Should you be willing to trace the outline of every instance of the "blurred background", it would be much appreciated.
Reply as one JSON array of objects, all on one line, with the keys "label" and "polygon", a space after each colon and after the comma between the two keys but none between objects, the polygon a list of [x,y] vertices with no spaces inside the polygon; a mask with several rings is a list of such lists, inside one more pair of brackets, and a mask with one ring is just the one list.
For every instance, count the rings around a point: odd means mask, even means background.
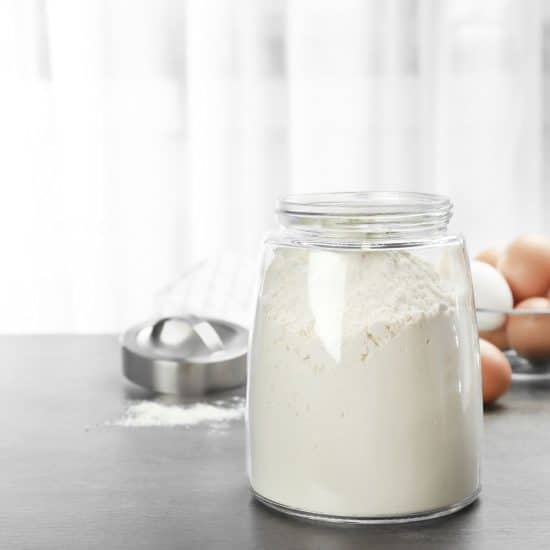
[{"label": "blurred background", "polygon": [[471,253],[526,231],[550,233],[550,0],[78,0],[0,0],[0,243],[1,249],[0,332],[116,332],[150,314],[153,295],[202,259],[230,253],[238,262],[255,259],[263,233],[274,225],[273,210],[275,198],[289,192],[383,189],[424,191],[448,194],[456,204],[453,229],[466,234]]}]

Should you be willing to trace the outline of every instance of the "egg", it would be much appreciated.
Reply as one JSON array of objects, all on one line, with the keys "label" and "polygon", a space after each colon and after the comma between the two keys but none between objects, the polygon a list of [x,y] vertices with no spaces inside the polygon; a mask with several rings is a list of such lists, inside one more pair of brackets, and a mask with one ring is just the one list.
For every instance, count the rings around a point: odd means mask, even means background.
[{"label": "egg", "polygon": [[497,246],[493,246],[483,250],[477,255],[475,259],[481,262],[486,263],[496,268],[497,264],[500,254],[500,250]]},{"label": "egg", "polygon": [[[550,314],[546,315],[510,315],[506,325],[506,330],[509,343],[518,353],[532,360],[540,360],[550,358]],[[546,310],[550,312],[550,298],[536,297],[523,301],[516,306],[516,310]]]},{"label": "egg", "polygon": [[530,297],[546,295],[550,286],[550,238],[541,235],[529,234],[518,237],[507,247],[499,259],[497,266],[508,282],[511,288],[515,301],[520,302]]},{"label": "egg", "polygon": [[[493,267],[488,264],[478,261],[472,261],[471,266],[472,279],[476,308],[501,309],[509,309],[513,308],[513,299],[511,289],[502,274]],[[488,313],[483,313],[477,312],[478,326],[481,331],[491,331],[499,328],[505,324],[506,316],[502,314]]]},{"label": "egg", "polygon": [[482,378],[482,385],[483,403],[489,403],[494,402],[508,390],[510,386],[512,377],[512,372],[510,364],[504,354],[494,345],[480,338],[480,351]]},{"label": "egg", "polygon": [[501,350],[505,350],[510,348],[507,335],[506,325],[504,325],[496,330],[488,331],[480,331],[479,334],[480,338],[482,338],[488,341],[497,347]]}]

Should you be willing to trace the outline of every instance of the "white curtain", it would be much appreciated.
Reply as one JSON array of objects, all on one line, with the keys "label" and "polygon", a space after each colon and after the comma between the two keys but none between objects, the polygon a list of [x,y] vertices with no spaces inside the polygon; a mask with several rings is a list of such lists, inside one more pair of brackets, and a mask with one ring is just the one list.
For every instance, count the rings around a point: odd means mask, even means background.
[{"label": "white curtain", "polygon": [[236,258],[254,258],[263,232],[272,226],[275,197],[292,191],[394,189],[442,192],[451,196],[457,206],[453,227],[467,235],[472,251],[524,231],[550,231],[547,150],[548,86],[550,0],[0,0],[0,243],[3,256],[0,295],[0,332],[116,331],[151,314],[153,294],[199,260],[229,253]]}]

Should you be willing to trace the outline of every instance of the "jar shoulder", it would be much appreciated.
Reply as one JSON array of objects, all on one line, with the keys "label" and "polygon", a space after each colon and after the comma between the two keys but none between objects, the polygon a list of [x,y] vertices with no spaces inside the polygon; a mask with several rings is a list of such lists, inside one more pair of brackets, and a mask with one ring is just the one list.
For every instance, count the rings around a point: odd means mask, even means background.
[{"label": "jar shoulder", "polygon": [[264,239],[264,245],[273,247],[309,248],[314,249],[355,250],[362,251],[366,250],[411,249],[431,247],[456,247],[465,248],[465,240],[462,234],[446,234],[422,238],[416,237],[409,239],[405,238],[401,234],[398,239],[390,235],[355,235],[344,236],[340,234],[336,236],[295,231],[282,228],[269,232]]}]

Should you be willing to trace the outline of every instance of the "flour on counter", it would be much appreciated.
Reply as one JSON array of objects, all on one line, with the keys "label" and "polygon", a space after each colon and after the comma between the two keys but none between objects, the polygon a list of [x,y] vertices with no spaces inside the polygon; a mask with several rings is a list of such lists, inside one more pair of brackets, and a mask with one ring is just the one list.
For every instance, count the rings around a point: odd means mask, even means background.
[{"label": "flour on counter", "polygon": [[188,427],[203,423],[208,423],[214,425],[219,425],[229,421],[241,419],[244,415],[244,398],[236,397],[229,401],[215,401],[211,403],[198,403],[191,405],[168,405],[153,401],[142,401],[129,406],[123,418],[112,423],[112,425],[127,427],[144,427],[159,426],[164,427],[183,426]]}]

